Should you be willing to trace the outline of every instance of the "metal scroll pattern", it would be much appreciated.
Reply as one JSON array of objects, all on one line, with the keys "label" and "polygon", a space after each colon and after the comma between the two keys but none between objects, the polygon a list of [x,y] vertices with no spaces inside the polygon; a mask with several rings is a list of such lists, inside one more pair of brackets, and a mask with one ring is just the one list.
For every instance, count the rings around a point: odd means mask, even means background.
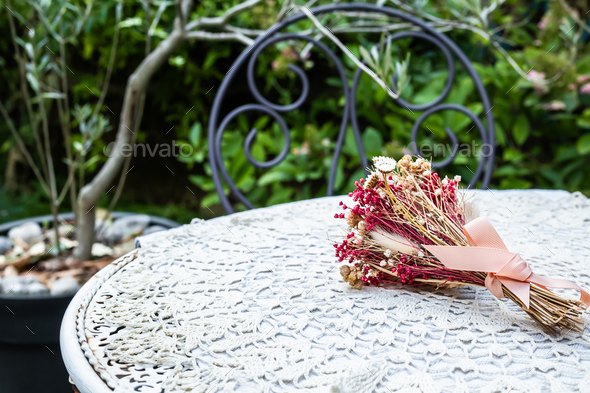
[{"label": "metal scroll pattern", "polygon": [[[267,34],[259,38],[239,56],[224,79],[216,95],[209,122],[208,137],[210,154],[209,159],[216,191],[225,210],[229,213],[234,211],[230,201],[224,191],[223,182],[227,185],[232,195],[245,206],[250,209],[254,208],[233,181],[223,161],[221,147],[224,133],[229,123],[242,113],[257,112],[269,116],[280,126],[284,139],[284,143],[278,156],[269,161],[261,162],[252,157],[251,149],[258,130],[252,129],[247,135],[244,145],[244,151],[247,161],[256,168],[269,169],[281,163],[289,153],[291,141],[289,129],[281,114],[299,109],[309,97],[309,79],[302,69],[292,64],[288,66],[301,82],[302,92],[295,102],[287,105],[278,105],[267,100],[259,91],[255,81],[254,72],[257,59],[263,50],[272,45],[282,41],[294,40],[307,41],[329,58],[335,67],[342,82],[342,87],[345,104],[328,180],[327,195],[333,195],[336,172],[349,120],[363,167],[369,167],[361,137],[356,110],[356,94],[362,72],[357,68],[350,88],[342,62],[328,46],[314,38],[306,35],[290,33],[280,33],[284,28],[305,18],[304,14],[297,14],[270,28]],[[473,121],[480,134],[484,146],[490,147],[487,155],[482,155],[470,183],[472,188],[481,180],[482,189],[489,185],[493,166],[495,141],[493,116],[487,94],[479,77],[468,59],[452,40],[430,27],[423,21],[403,12],[391,8],[365,4],[343,4],[322,6],[311,9],[315,15],[341,11],[361,11],[379,13],[404,20],[422,31],[404,31],[389,35],[387,39],[393,41],[409,37],[421,39],[428,41],[440,49],[444,56],[448,70],[448,78],[443,91],[437,98],[427,104],[411,104],[401,98],[395,99],[396,104],[413,112],[423,112],[414,125],[411,134],[412,153],[417,154],[417,138],[420,127],[429,116],[435,113],[448,110],[463,113]],[[455,75],[454,57],[458,59],[473,81],[484,108],[487,126],[468,108],[457,104],[443,103],[452,88]],[[247,63],[247,81],[250,92],[257,102],[240,106],[229,112],[223,119],[219,119],[222,105],[229,87],[240,69]],[[448,165],[453,162],[459,145],[458,139],[451,129],[446,128],[445,132],[453,144],[452,154],[441,161],[433,162],[433,167],[440,168]]]}]

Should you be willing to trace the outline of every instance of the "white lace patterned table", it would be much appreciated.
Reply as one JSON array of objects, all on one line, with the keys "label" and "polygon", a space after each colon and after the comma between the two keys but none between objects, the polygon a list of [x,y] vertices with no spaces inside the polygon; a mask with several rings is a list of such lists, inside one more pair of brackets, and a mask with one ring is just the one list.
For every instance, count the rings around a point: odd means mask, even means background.
[{"label": "white lace patterned table", "polygon": [[[202,221],[140,240],[141,248],[123,257],[96,275],[76,296],[65,315],[61,340],[64,359],[74,383],[82,393],[125,392],[272,392],[302,390],[317,392],[383,392],[410,391],[497,392],[590,391],[590,333],[565,332],[559,337],[548,336],[509,301],[495,299],[484,287],[440,290],[405,288],[365,288],[359,292],[342,281],[332,245],[343,233],[342,222],[333,219],[339,201],[349,197],[332,197],[288,204]],[[571,279],[583,287],[590,288],[590,200],[578,193],[531,191],[488,191],[475,193],[480,207],[494,224],[510,250],[521,254],[538,274]]]}]

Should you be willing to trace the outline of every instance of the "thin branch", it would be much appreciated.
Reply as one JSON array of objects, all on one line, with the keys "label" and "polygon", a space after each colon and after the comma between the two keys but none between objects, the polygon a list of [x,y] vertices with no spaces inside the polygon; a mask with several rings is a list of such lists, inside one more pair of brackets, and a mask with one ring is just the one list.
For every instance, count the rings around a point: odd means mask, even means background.
[{"label": "thin branch", "polygon": [[38,128],[38,124],[35,118],[31,102],[31,98],[27,89],[26,74],[26,70],[23,57],[21,57],[20,50],[16,40],[16,31],[12,13],[8,10],[11,6],[10,0],[6,0],[7,10],[11,34],[15,52],[16,59],[19,69],[19,80],[21,92],[25,105],[31,128],[32,129],[34,138],[42,168],[46,181],[49,177],[49,175],[46,163],[44,160],[45,156]]},{"label": "thin branch", "polygon": [[[70,114],[68,91],[67,70],[65,62],[65,43],[59,41],[61,76],[61,87],[64,95],[63,108],[61,108],[61,101],[58,105],[58,114],[61,119],[61,125],[66,153],[66,158],[71,162],[73,156],[71,146],[71,130],[69,118]],[[77,209],[76,205],[77,191],[75,179],[75,167],[68,165],[68,181],[70,192],[70,199],[74,213],[77,217]],[[60,21],[60,32],[63,33],[63,21]]]},{"label": "thin branch", "polygon": [[162,14],[166,8],[167,8],[168,4],[167,2],[162,2],[158,8],[156,12],[155,16],[148,31],[148,36],[153,36]]},{"label": "thin branch", "polygon": [[[68,195],[68,190],[71,189],[72,181],[73,183],[74,179],[73,173],[72,175],[68,175],[67,181],[58,197],[57,198],[57,205],[61,205],[61,204],[65,198],[66,195]],[[75,212],[75,206],[72,206],[72,208]]]},{"label": "thin branch", "polygon": [[145,55],[147,56],[149,53],[149,48],[151,48],[151,35],[149,34],[150,28],[150,13],[149,15],[150,0],[143,0],[142,3],[144,10],[144,19],[146,35],[146,39],[145,48],[146,52]]},{"label": "thin branch", "polygon": [[389,88],[385,82],[380,79],[377,75],[364,64],[354,56],[346,46],[339,40],[325,27],[320,23],[310,10],[306,7],[299,7],[299,10],[305,14],[322,33],[323,35],[327,37],[337,45],[360,69],[366,73],[381,87],[387,92],[389,96],[395,99],[399,98],[399,92],[395,93]]},{"label": "thin branch", "polygon": [[251,36],[255,37],[266,34],[267,30],[252,29],[248,29],[236,27],[231,25],[226,25],[222,28],[228,32],[232,32],[241,34],[245,36]]},{"label": "thin branch", "polygon": [[50,196],[50,191],[48,186],[28,150],[22,138],[16,129],[12,120],[6,110],[1,101],[0,103],[0,112],[4,118],[4,119],[17,143],[21,151],[25,157],[29,166],[30,166],[43,189]]},{"label": "thin branch", "polygon": [[186,28],[187,31],[191,31],[203,27],[217,27],[225,25],[232,17],[244,11],[253,7],[263,1],[261,0],[249,0],[230,8],[222,15],[218,17],[207,17],[199,18],[191,22],[187,23]]},{"label": "thin branch", "polygon": [[280,21],[294,8],[295,4],[294,0],[288,0],[284,1],[278,14],[276,18],[275,23],[279,22]]},{"label": "thin branch", "polygon": [[238,33],[215,33],[199,31],[191,31],[186,33],[186,38],[189,39],[203,40],[212,41],[236,41],[244,43],[246,45],[250,45],[254,43],[254,40],[251,39],[242,34]]},{"label": "thin branch", "polygon": [[[58,253],[60,252],[60,245],[58,229],[58,199],[56,181],[51,148],[49,130],[48,119],[44,101],[42,95],[40,88],[37,93],[38,104],[41,116],[43,133],[45,146],[45,151],[49,176],[49,182],[51,205],[50,204],[53,217],[55,239],[55,243]],[[40,80],[39,75],[35,73],[35,77]],[[33,57],[33,62],[36,62]]]},{"label": "thin branch", "polygon": [[122,4],[118,2],[116,12],[116,17],[115,30],[111,48],[110,56],[104,81],[100,96],[98,101],[93,112],[92,117],[96,117],[102,106],[106,97],[108,90],[117,50],[120,30],[119,26],[122,16],[121,7],[122,9]]}]

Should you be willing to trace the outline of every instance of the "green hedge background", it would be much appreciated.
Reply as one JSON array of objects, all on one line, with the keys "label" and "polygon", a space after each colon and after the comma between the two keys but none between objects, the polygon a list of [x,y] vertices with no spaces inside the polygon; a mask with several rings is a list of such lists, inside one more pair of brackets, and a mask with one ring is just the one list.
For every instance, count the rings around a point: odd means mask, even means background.
[{"label": "green hedge background", "polygon": [[[590,197],[590,61],[587,1],[571,1],[566,8],[561,1],[530,1],[508,0],[492,11],[485,22],[476,18],[487,5],[474,0],[448,1],[421,2],[420,12],[455,23],[462,23],[492,33],[497,43],[531,77],[525,80],[494,46],[471,29],[451,28],[444,32],[459,45],[477,69],[490,98],[496,122],[497,152],[492,188],[539,188],[579,190]],[[152,145],[189,143],[195,151],[190,157],[135,157],[117,210],[144,212],[167,217],[184,223],[195,217],[209,218],[223,214],[210,177],[206,136],[210,108],[221,81],[245,45],[235,42],[196,42],[186,42],[158,72],[148,88],[146,106],[137,142]],[[257,64],[257,85],[269,100],[283,104],[293,102],[299,95],[301,82],[286,68],[291,62],[307,71],[312,87],[309,100],[298,110],[285,115],[293,143],[287,160],[269,171],[260,172],[246,164],[242,148],[245,135],[255,126],[259,131],[252,153],[259,160],[270,159],[282,149],[283,139],[276,125],[265,117],[245,115],[232,122],[224,138],[223,149],[229,171],[239,188],[259,207],[323,195],[344,102],[336,70],[322,53],[312,49],[309,57],[298,58],[304,43],[283,43],[263,52]],[[69,77],[71,101],[76,105],[94,104],[105,74],[114,27],[115,1],[97,1],[81,36],[69,47],[67,63],[73,72]],[[420,114],[398,107],[366,74],[361,80],[357,100],[358,117],[367,154],[400,157],[409,143],[411,126]],[[31,171],[20,157],[5,122],[0,122],[0,209],[0,222],[50,212],[46,199]],[[143,6],[138,2],[124,0],[120,42],[110,87],[102,113],[116,130],[127,79],[144,57]],[[406,38],[393,47],[392,59],[403,60],[411,47],[410,81],[402,96],[411,103],[426,103],[439,95],[448,76],[443,56],[429,44]],[[12,104],[10,114],[26,141],[33,142],[18,100],[17,71],[11,40],[0,40],[0,100]],[[450,143],[443,130],[449,126],[464,144],[478,140],[476,129],[470,132],[471,122],[467,117],[449,111],[430,117],[420,133],[420,143]],[[337,193],[347,193],[362,171],[350,131],[347,136],[336,184]],[[264,29],[270,27],[283,4],[276,1],[266,1],[231,21],[243,28]],[[469,77],[458,68],[452,92],[445,102],[461,103],[482,117],[482,106]],[[243,72],[233,83],[222,114],[243,103],[251,102]],[[358,58],[360,45],[369,48],[380,41],[380,33],[338,35]],[[87,181],[106,158],[102,149],[115,139],[115,131],[111,130],[92,146],[93,161],[87,169]],[[239,2],[206,0],[195,5],[192,16],[215,16]],[[441,173],[469,179],[478,159],[474,157],[461,157]],[[153,38],[152,48],[170,31],[175,7],[167,7]],[[50,125],[54,158],[65,156],[57,116],[52,116]],[[28,3],[11,4],[25,18],[34,14]],[[65,183],[67,166],[57,158],[58,184]],[[0,19],[0,35],[10,37],[6,11]],[[351,82],[355,66],[332,46],[345,65]],[[535,82],[536,78],[549,78],[560,72],[564,74],[548,86]],[[311,26],[308,21],[295,26],[294,30]],[[106,207],[111,199],[106,194],[100,203]],[[587,31],[575,24],[576,19],[584,21]],[[400,8],[395,3],[385,2],[388,7]],[[30,20],[32,29],[38,21]],[[574,43],[573,32],[579,32]],[[62,211],[70,209],[65,202]],[[418,6],[404,2],[407,7]]]}]

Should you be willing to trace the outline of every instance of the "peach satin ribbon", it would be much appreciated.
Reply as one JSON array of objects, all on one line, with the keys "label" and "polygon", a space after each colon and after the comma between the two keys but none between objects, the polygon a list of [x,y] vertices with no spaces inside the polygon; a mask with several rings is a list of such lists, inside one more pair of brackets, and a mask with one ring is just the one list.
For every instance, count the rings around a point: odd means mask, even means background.
[{"label": "peach satin ribbon", "polygon": [[590,294],[574,283],[567,280],[544,277],[533,273],[529,265],[518,255],[509,251],[492,225],[485,217],[479,217],[463,227],[472,247],[454,246],[437,246],[425,245],[424,247],[436,257],[449,269],[488,272],[485,282],[486,288],[498,298],[503,298],[502,284],[512,292],[529,308],[530,298],[530,283],[534,283],[542,287],[578,289],[581,293],[581,300],[586,306],[590,306]]}]

